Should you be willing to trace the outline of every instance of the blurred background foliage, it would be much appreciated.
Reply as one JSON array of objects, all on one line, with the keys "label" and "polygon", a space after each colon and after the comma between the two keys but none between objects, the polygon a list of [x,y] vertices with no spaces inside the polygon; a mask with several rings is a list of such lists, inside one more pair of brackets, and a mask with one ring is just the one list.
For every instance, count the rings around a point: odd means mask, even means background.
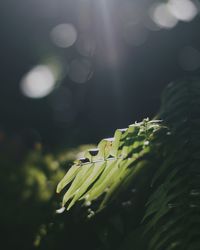
[{"label": "blurred background foliage", "polygon": [[[0,2],[0,28],[1,32],[0,49],[0,162],[0,184],[1,190],[0,217],[1,235],[6,248],[30,249],[33,242],[38,243],[48,227],[49,235],[41,247],[55,248],[55,243],[66,249],[66,241],[73,250],[81,244],[86,247],[89,241],[88,234],[93,235],[90,249],[98,249],[101,245],[106,249],[107,230],[114,231],[114,244],[118,244],[120,239],[122,223],[114,207],[107,228],[95,226],[96,220],[101,224],[101,217],[86,223],[77,220],[79,211],[74,212],[73,219],[67,214],[56,217],[56,226],[51,224],[52,215],[59,206],[59,199],[55,198],[55,187],[72,161],[83,148],[76,148],[80,145],[96,143],[101,138],[109,137],[116,128],[124,127],[147,116],[152,117],[159,109],[161,92],[170,81],[185,76],[200,75],[200,35],[199,0],[171,0],[165,1],[147,0],[7,0]],[[61,230],[63,220],[66,221],[65,230]],[[125,215],[128,224],[128,210],[125,209]],[[76,242],[78,234],[80,242]],[[56,230],[63,232],[56,234]]]},{"label": "blurred background foliage", "polygon": [[[78,147],[75,149],[64,149],[54,154],[45,152],[41,144],[36,143],[33,148],[26,151],[22,151],[22,146],[16,145],[12,139],[5,138],[5,140],[2,140],[0,145],[1,149],[0,158],[1,167],[0,178],[1,200],[0,207],[0,222],[2,241],[3,246],[9,249],[15,248],[24,249],[29,249],[39,245],[42,237],[46,235],[47,231],[52,224],[51,222],[53,219],[56,211],[60,206],[58,196],[56,200],[55,193],[56,185],[63,176],[65,172],[70,165],[77,157],[81,157],[81,152],[86,149],[92,147],[92,145],[86,145]],[[57,226],[61,226],[59,222]]]}]

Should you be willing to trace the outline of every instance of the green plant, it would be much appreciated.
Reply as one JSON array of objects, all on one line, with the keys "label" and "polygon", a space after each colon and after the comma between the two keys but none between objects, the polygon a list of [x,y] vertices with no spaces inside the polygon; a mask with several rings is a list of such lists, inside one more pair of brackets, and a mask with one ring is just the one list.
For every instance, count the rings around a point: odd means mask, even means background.
[{"label": "green plant", "polygon": [[[66,206],[69,211],[73,205],[87,207],[88,218],[105,208],[112,209],[112,213],[108,215],[103,227],[108,234],[112,234],[113,229],[109,230],[109,219],[116,230],[121,232],[120,242],[116,245],[108,244],[108,236],[104,241],[104,249],[126,249],[173,250],[177,249],[192,250],[200,249],[200,149],[200,81],[195,79],[172,82],[166,89],[163,95],[161,109],[154,121],[146,119],[139,123],[135,123],[127,128],[115,132],[114,138],[102,140],[99,144],[97,149],[86,151],[85,156],[74,164],[57,186],[57,192],[64,192],[62,207]],[[121,206],[128,207],[128,213],[124,213]]]}]

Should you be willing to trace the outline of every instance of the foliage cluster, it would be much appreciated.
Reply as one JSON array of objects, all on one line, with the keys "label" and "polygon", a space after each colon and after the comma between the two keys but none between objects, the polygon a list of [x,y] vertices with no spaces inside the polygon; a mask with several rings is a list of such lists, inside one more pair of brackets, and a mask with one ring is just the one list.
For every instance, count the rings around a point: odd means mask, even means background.
[{"label": "foliage cluster", "polygon": [[[0,216],[2,236],[6,249],[16,248],[25,249],[30,249],[33,244],[41,249],[67,249],[110,250],[114,249],[123,250],[137,249],[142,250],[200,250],[200,172],[199,167],[200,143],[200,83],[198,79],[191,79],[178,81],[170,84],[166,89],[162,97],[162,104],[159,113],[153,120],[145,119],[141,122],[132,124],[128,128],[116,130],[114,137],[102,140],[95,149],[87,149],[69,169],[71,163],[84,148],[70,151],[69,149],[55,154],[44,153],[38,144],[34,150],[28,152],[22,160],[17,152],[1,144],[0,163],[1,163],[0,182],[1,193]],[[56,185],[59,195],[55,195]],[[55,215],[56,208],[59,214]]]},{"label": "foliage cluster", "polygon": [[[63,206],[67,205],[68,211],[76,203],[78,207],[82,202],[89,212],[89,217],[105,207],[112,208],[112,204],[116,203],[117,199],[119,203],[129,205],[129,221],[125,221],[126,216],[119,208],[117,217],[118,227],[121,232],[120,242],[117,246],[117,249],[166,250],[195,250],[200,249],[200,205],[199,201],[200,195],[199,155],[200,145],[200,82],[196,79],[191,79],[174,82],[169,85],[163,95],[161,109],[154,121],[145,120],[140,123],[136,123],[123,130],[117,130],[113,138],[102,140],[99,144],[97,149],[86,151],[85,158],[75,163],[58,185],[57,190],[59,192],[66,188],[63,197]],[[107,232],[106,249],[116,249],[115,245],[109,239],[114,230]],[[130,194],[128,200],[124,200],[132,190],[138,195]],[[105,219],[105,228],[110,226]],[[110,218],[115,214],[113,212]]]}]

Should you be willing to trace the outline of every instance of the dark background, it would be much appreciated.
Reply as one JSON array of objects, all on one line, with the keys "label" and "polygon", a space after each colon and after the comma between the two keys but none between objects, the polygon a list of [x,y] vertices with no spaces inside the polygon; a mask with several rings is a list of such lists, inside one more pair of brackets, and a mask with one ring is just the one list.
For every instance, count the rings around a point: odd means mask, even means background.
[{"label": "dark background", "polygon": [[[107,1],[101,0],[92,1],[76,0],[8,0],[0,2],[0,33],[0,126],[3,131],[12,136],[20,135],[29,147],[35,142],[40,141],[50,148],[54,148],[62,146],[74,146],[78,144],[96,142],[103,137],[112,136],[114,129],[126,126],[145,117],[153,117],[159,109],[161,93],[166,85],[171,81],[184,76],[198,75],[200,71],[198,64],[200,59],[198,48],[200,51],[200,19],[198,14],[191,22],[180,22],[174,27],[170,29],[161,28],[157,31],[147,30],[141,18],[141,14],[135,30],[135,36],[140,36],[137,32],[144,29],[148,34],[143,42],[136,44],[127,43],[123,37],[123,30],[120,25],[120,14],[122,7],[127,1],[118,0],[108,1],[105,9],[101,7],[101,2]],[[53,43],[49,33],[57,25],[63,23],[72,23],[77,30],[78,38],[82,33],[93,37],[96,45],[95,52],[84,57],[92,63],[92,74],[89,80],[82,83],[75,82],[67,75],[67,68],[71,61],[77,58],[83,57],[77,50],[76,43],[67,48],[60,48]],[[63,75],[59,82],[58,87],[44,98],[36,99],[29,98],[23,95],[20,88],[20,81],[26,73],[49,57],[59,57],[62,63]],[[155,1],[139,0],[132,0],[136,6],[140,7],[144,16],[148,16],[148,10]],[[190,50],[184,58],[186,64],[179,62],[184,48],[189,46]],[[81,17],[85,15],[89,20],[86,27],[81,27],[82,21]]]}]

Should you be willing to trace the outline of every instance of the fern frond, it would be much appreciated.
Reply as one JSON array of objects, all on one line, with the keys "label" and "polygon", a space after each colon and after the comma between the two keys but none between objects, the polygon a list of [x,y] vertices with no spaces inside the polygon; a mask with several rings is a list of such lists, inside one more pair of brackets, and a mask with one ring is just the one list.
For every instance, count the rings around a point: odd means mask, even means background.
[{"label": "fern frond", "polygon": [[167,142],[163,143],[166,156],[154,175],[152,182],[152,187],[153,191],[147,203],[147,209],[144,217],[145,229],[145,233],[150,232],[152,236],[149,245],[149,250],[170,250],[178,249],[191,250],[200,249],[200,168],[199,164],[200,146],[200,82],[196,80],[177,82],[170,85],[166,90],[163,97],[163,104],[158,117],[164,120],[171,130],[171,139]]},{"label": "fern frond", "polygon": [[62,204],[63,206],[67,205],[68,210],[78,201],[82,200],[86,206],[90,206],[91,203],[101,197],[101,202],[99,206],[99,211],[110,201],[116,196],[113,195],[120,192],[131,183],[133,184],[133,180],[141,170],[146,165],[144,161],[141,161],[153,150],[150,150],[152,143],[155,139],[158,132],[163,127],[160,120],[156,120],[150,121],[146,119],[140,123],[136,123],[125,129],[120,129],[116,130],[114,137],[102,140],[98,145],[97,149],[89,150],[85,152],[85,158],[78,160],[67,173],[57,186],[57,193],[61,192],[66,187],[70,184],[65,194],[64,195]]},{"label": "fern frond", "polygon": [[[132,249],[135,245],[135,241],[148,242],[143,246],[136,249],[161,250],[195,250],[200,249],[200,137],[200,81],[195,79],[191,80],[178,81],[169,85],[163,95],[161,109],[155,119],[150,121],[146,119],[140,123],[131,124],[127,129],[117,130],[113,138],[105,139],[100,142],[97,149],[90,150],[85,153],[85,158],[81,159],[75,163],[58,185],[57,192],[64,191],[64,195],[62,205],[69,209],[76,203],[81,203],[87,206],[91,206],[94,202],[99,202],[97,211],[101,210],[116,198],[119,198],[119,194],[130,189],[138,183],[144,183],[145,187],[140,190],[145,198],[146,205],[143,207],[144,203],[140,204],[142,213],[145,209],[141,223],[129,228],[130,231],[120,249]],[[132,214],[136,211],[133,209]]]}]

